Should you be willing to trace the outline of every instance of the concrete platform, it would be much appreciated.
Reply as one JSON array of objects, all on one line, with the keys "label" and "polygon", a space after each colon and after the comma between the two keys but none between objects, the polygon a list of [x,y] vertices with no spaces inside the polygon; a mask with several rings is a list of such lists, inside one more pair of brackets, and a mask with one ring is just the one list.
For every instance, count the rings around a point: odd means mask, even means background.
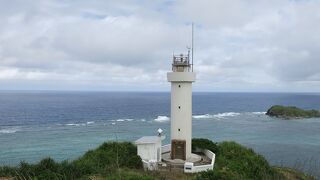
[{"label": "concrete platform", "polygon": [[189,162],[196,163],[202,161],[202,157],[200,155],[194,154],[192,153],[190,158],[186,159],[187,160],[175,159],[171,159],[171,155],[170,153],[172,152],[170,152],[162,154],[162,160],[167,163],[175,165],[184,165],[185,162]]}]

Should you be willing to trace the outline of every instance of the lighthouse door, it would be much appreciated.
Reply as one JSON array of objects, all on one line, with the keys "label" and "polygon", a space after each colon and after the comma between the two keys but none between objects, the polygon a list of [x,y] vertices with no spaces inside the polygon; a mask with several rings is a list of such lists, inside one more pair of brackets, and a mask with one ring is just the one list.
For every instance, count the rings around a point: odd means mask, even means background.
[{"label": "lighthouse door", "polygon": [[171,159],[180,159],[185,160],[186,158],[186,141],[182,140],[172,140],[171,153]]}]

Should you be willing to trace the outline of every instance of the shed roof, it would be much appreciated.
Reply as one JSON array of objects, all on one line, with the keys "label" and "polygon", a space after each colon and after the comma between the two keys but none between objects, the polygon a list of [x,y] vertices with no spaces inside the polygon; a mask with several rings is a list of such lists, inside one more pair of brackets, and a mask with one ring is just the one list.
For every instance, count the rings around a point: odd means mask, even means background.
[{"label": "shed roof", "polygon": [[160,140],[161,142],[161,138],[158,137],[160,136],[144,136],[142,137],[134,142],[136,143],[134,144],[155,144],[159,142]]}]

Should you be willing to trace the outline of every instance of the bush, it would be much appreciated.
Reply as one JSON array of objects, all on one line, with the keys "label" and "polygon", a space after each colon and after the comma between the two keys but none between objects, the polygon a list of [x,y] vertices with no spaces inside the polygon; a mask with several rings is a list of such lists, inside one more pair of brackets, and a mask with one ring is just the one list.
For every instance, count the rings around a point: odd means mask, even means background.
[{"label": "bush", "polygon": [[94,150],[90,150],[78,159],[70,162],[66,161],[59,163],[50,158],[46,158],[42,160],[38,163],[34,165],[29,164],[25,162],[21,162],[17,168],[13,167],[0,167],[0,176],[7,177],[16,177],[20,179],[77,179],[87,177],[91,175],[97,174],[101,174],[111,176],[117,171],[118,165],[120,169],[121,168],[142,169],[142,163],[141,158],[137,155],[137,151],[135,146],[131,143],[126,142],[120,143],[112,142],[108,142],[103,144]]},{"label": "bush", "polygon": [[61,161],[58,172],[60,172],[61,179],[75,179],[82,176],[82,171],[81,173],[80,168],[75,166],[75,163],[70,163],[67,161],[63,161],[62,163]]},{"label": "bush", "polygon": [[207,149],[211,151],[216,154],[218,153],[218,148],[217,143],[215,143],[207,139],[201,138],[194,138],[196,139],[192,139],[192,150],[193,152],[196,151],[197,148],[203,149]]},{"label": "bush", "polygon": [[40,173],[48,171],[53,172],[57,172],[59,168],[59,164],[54,161],[54,160],[50,158],[46,158],[42,160],[35,166],[35,169],[36,173],[42,174]]},{"label": "bush", "polygon": [[260,155],[255,153],[252,149],[244,147],[234,142],[224,142],[219,145],[219,155],[216,160],[217,166],[221,169],[228,169],[241,177],[254,179],[253,178],[261,179],[266,176],[273,176],[275,173],[264,157]]},{"label": "bush", "polygon": [[108,168],[115,169],[113,168],[122,167],[141,169],[142,167],[142,162],[140,156],[137,155],[137,151],[136,147],[132,144],[127,142],[120,143],[112,142],[108,142],[110,143],[105,143],[103,144],[95,150],[93,151],[89,151],[82,157],[75,161],[79,164],[87,164],[96,169],[102,170]]},{"label": "bush", "polygon": [[280,176],[268,163],[263,156],[255,153],[252,149],[244,147],[234,142],[223,142],[218,144],[217,143],[218,153],[216,156],[215,165],[212,171],[203,172],[196,176],[196,179],[273,179]]},{"label": "bush", "polygon": [[228,170],[214,169],[215,170],[211,170],[204,172],[203,172],[199,174],[194,178],[197,180],[216,180],[214,179],[221,180],[237,180],[239,179],[236,175],[229,171]]},{"label": "bush", "polygon": [[0,177],[8,177],[8,176],[10,177],[18,175],[17,174],[17,170],[18,172],[17,168],[13,167],[3,166],[4,167],[0,167]]},{"label": "bush", "polygon": [[107,179],[114,180],[123,180],[121,179],[130,180],[151,180],[155,179],[155,178],[149,175],[145,172],[137,171],[135,171],[131,169],[123,169],[116,173],[114,173],[111,175],[109,175]]},{"label": "bush", "polygon": [[35,171],[36,173],[35,166],[30,164],[29,164],[26,162],[22,161],[22,163],[21,161],[17,171],[15,172],[18,174],[15,174],[21,177],[31,177],[35,176]]}]

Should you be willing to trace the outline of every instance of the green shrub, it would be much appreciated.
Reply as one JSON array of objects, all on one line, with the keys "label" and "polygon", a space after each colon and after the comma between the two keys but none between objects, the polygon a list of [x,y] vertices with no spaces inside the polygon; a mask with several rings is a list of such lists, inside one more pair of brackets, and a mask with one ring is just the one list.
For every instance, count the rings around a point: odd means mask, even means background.
[{"label": "green shrub", "polygon": [[77,177],[81,177],[82,175],[82,171],[81,173],[80,168],[77,168],[74,163],[69,163],[68,161],[64,161],[62,162],[61,162],[58,170],[59,174],[61,177],[61,179],[76,179]]},{"label": "green shrub", "polygon": [[[94,167],[94,169],[101,171],[107,168],[109,169],[113,169],[119,167],[117,166],[124,168],[122,167],[141,169],[142,167],[142,162],[140,156],[137,155],[137,150],[135,146],[131,143],[126,142],[120,143],[113,142],[109,142],[103,144],[95,150],[93,151],[89,151],[83,156],[74,162],[77,164],[82,164],[82,166],[90,165],[88,166],[93,167]],[[94,170],[90,170],[90,173],[94,172]]]},{"label": "green shrub", "polygon": [[231,172],[232,171],[217,169],[213,169],[215,170],[211,170],[204,172],[199,173],[195,178],[197,180],[216,180],[214,179],[221,180],[237,180],[240,178]]},{"label": "green shrub", "polygon": [[35,164],[35,169],[36,173],[40,173],[41,175],[41,172],[46,171],[57,172],[59,167],[59,164],[54,161],[53,159],[49,158],[44,158],[46,159],[42,159],[36,166]]},{"label": "green shrub", "polygon": [[108,180],[123,180],[121,179],[130,180],[151,180],[155,179],[155,178],[147,174],[146,172],[136,171],[129,169],[123,169],[116,173],[117,172],[115,172],[107,177]]},{"label": "green shrub", "polygon": [[217,166],[218,166],[222,169],[226,168],[234,172],[240,176],[241,177],[254,179],[253,178],[261,179],[266,176],[271,175],[272,177],[274,173],[268,163],[264,158],[263,156],[257,154],[251,149],[241,146],[241,145],[234,142],[224,142],[220,144],[219,145],[219,153],[220,153],[216,160]]},{"label": "green shrub", "polygon": [[36,170],[34,165],[29,164],[26,162],[22,161],[22,163],[21,161],[17,170],[16,175],[18,175],[20,177],[31,177],[35,176],[35,174]]},{"label": "green shrub", "polygon": [[201,173],[195,179],[272,179],[276,177],[280,176],[268,163],[264,158],[264,157],[260,155],[255,153],[252,149],[242,146],[234,142],[222,142],[217,145],[218,150],[218,154],[216,156],[215,165],[213,170]]},{"label": "green shrub", "polygon": [[142,169],[142,163],[141,158],[137,155],[137,151],[135,146],[131,143],[127,142],[119,143],[113,142],[109,142],[103,144],[94,150],[90,150],[78,159],[70,162],[66,161],[59,163],[50,158],[46,158],[42,160],[38,163],[34,165],[32,165],[22,161],[18,167],[0,167],[0,176],[7,177],[16,177],[19,179],[74,179],[85,178],[91,175],[100,174],[104,175],[111,176],[116,172],[118,167],[121,168]]},{"label": "green shrub", "polygon": [[16,176],[18,171],[19,170],[15,167],[3,166],[4,167],[0,167],[0,177],[7,177]]},{"label": "green shrub", "polygon": [[210,140],[202,138],[194,138],[196,139],[192,139],[192,151],[196,151],[196,148],[205,149],[207,149],[211,151],[216,154],[218,153],[218,148],[217,143],[215,143]]}]

